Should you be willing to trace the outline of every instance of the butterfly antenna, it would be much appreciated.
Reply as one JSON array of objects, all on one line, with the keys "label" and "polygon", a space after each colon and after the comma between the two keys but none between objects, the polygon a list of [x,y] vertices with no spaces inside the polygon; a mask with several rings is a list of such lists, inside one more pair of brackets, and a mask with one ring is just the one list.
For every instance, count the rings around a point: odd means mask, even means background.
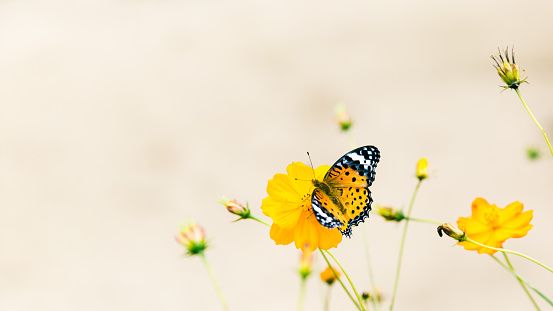
[{"label": "butterfly antenna", "polygon": [[312,160],[311,160],[309,152],[307,152],[308,157],[313,171],[314,178],[315,180],[315,172],[312,162]]}]

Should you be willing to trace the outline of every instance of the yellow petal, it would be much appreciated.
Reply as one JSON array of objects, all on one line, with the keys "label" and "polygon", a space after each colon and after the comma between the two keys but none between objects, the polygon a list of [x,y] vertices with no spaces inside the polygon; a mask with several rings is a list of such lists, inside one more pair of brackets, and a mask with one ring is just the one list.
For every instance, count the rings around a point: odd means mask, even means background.
[{"label": "yellow petal", "polygon": [[299,193],[295,184],[293,184],[298,182],[294,180],[289,176],[284,174],[276,174],[273,179],[268,181],[267,191],[268,195],[276,200],[282,200],[286,199],[293,200],[295,199],[298,200],[301,198],[302,194]]},{"label": "yellow petal", "polygon": [[485,199],[481,198],[477,198],[473,201],[472,205],[471,210],[472,208],[472,214],[470,218],[475,221],[477,221],[481,223],[486,223],[488,222],[487,215],[493,211],[493,206],[490,205]]},{"label": "yellow petal", "polygon": [[342,240],[342,234],[336,229],[329,229],[322,226],[319,226],[318,230],[319,232],[320,239],[319,243],[319,247],[324,250],[328,250],[329,249],[337,246]]},{"label": "yellow petal", "polygon": [[315,251],[319,244],[320,237],[316,225],[317,225],[320,226],[319,222],[315,225],[311,220],[306,217],[309,217],[309,213],[305,212],[300,218],[295,228],[294,237],[295,244],[296,248],[301,248],[306,247],[310,251]]},{"label": "yellow petal", "polygon": [[275,244],[280,245],[287,245],[293,242],[294,236],[294,229],[288,230],[280,228],[278,225],[274,224],[271,227],[270,232],[270,236],[275,242]]},{"label": "yellow petal", "polygon": [[267,216],[272,218],[274,223],[278,224],[280,228],[287,229],[292,229],[296,224],[303,210],[302,205],[296,202],[280,201],[275,201],[272,197],[268,197],[263,199],[261,208],[263,213]]}]

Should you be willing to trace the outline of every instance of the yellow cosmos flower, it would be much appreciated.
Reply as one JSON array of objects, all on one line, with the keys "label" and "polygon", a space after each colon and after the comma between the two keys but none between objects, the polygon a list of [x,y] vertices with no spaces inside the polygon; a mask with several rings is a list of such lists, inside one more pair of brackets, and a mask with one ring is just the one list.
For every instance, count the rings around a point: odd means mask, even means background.
[{"label": "yellow cosmos flower", "polygon": [[308,250],[312,251],[318,248],[325,250],[335,247],[341,242],[342,236],[337,229],[329,229],[321,225],[316,219],[311,209],[311,196],[313,189],[312,179],[323,180],[324,176],[330,167],[326,165],[320,166],[313,173],[313,169],[300,162],[295,162],[287,166],[287,174],[276,174],[272,179],[268,181],[267,192],[269,196],[263,200],[261,208],[264,214],[274,220],[270,230],[270,236],[277,245],[287,245],[293,242],[298,249],[308,245]]},{"label": "yellow cosmos flower", "polygon": [[[514,202],[502,209],[497,207],[495,204],[491,205],[483,198],[476,198],[472,205],[472,215],[469,217],[460,217],[457,223],[459,228],[465,232],[468,238],[480,243],[497,248],[502,248],[502,244],[509,238],[520,238],[526,236],[527,232],[533,227],[529,224],[533,217],[533,210],[522,212],[523,204],[519,202]],[[467,250],[477,250],[479,254],[484,253],[492,255],[497,251],[476,245],[466,241],[457,243],[462,246]]]},{"label": "yellow cosmos flower", "polygon": [[341,275],[335,267],[333,267],[333,268],[336,273],[336,275],[334,273],[330,267],[327,267],[325,270],[320,273],[320,277],[322,281],[326,282],[328,285],[332,285],[336,279],[336,276],[339,278]]}]

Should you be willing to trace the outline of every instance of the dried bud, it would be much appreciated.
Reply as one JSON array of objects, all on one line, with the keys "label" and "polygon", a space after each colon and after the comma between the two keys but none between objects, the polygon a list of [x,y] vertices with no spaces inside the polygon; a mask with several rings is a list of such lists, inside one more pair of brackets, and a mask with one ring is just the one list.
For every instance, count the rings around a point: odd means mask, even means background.
[{"label": "dried bud", "polygon": [[203,229],[199,225],[192,221],[189,221],[187,224],[181,227],[181,230],[177,236],[175,236],[176,241],[185,247],[188,255],[194,255],[202,253],[208,246],[205,240],[205,234]]},{"label": "dried bud", "polygon": [[417,178],[422,181],[422,180],[427,178],[428,176],[428,163],[426,159],[425,158],[421,158],[418,162],[417,164],[416,175]]},{"label": "dried bud", "polygon": [[227,209],[230,213],[240,216],[240,219],[244,219],[249,218],[251,214],[248,205],[244,206],[241,204],[236,200],[230,200],[224,197],[219,197],[218,199],[219,203],[224,204]]},{"label": "dried bud", "polygon": [[362,295],[363,300],[366,300],[364,301],[371,299],[371,300],[375,299],[380,302],[382,298],[381,292],[379,287],[376,287],[375,290],[376,293],[375,294],[370,291],[363,292]]},{"label": "dried bud", "polygon": [[335,110],[336,114],[336,121],[339,123],[341,130],[345,131],[349,130],[352,124],[352,121],[345,108],[346,107],[342,105],[338,105]]},{"label": "dried bud", "polygon": [[[498,56],[490,56],[495,61],[496,65],[493,66],[497,69],[497,71],[501,78],[507,85],[502,87],[506,89],[510,88],[516,90],[521,84],[525,82],[527,83],[526,78],[521,77],[521,72],[521,71],[515,61],[513,48],[511,54],[511,59],[509,59],[508,48],[504,50],[504,58],[501,54],[501,52],[498,48],[499,53]],[[524,73],[523,69],[522,76]]]},{"label": "dried bud", "polygon": [[399,222],[405,218],[403,212],[394,208],[390,207],[383,207],[375,204],[374,207],[378,214],[388,221],[395,221]]},{"label": "dried bud", "polygon": [[328,267],[320,274],[320,278],[329,285],[332,285],[336,280],[336,276],[339,278],[340,277],[340,273],[338,272],[336,268],[333,267],[333,268],[336,273],[336,275],[335,275],[331,268],[329,267]]},{"label": "dried bud", "polygon": [[442,237],[444,233],[450,237],[451,237],[461,242],[466,240],[466,233],[449,223],[445,223],[439,226],[438,226],[437,230],[440,237]]}]

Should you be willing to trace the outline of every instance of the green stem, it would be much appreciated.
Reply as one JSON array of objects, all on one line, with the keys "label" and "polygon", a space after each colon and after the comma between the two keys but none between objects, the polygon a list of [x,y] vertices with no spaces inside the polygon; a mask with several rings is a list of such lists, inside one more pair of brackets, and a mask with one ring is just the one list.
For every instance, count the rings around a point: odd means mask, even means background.
[{"label": "green stem", "polygon": [[328,285],[327,288],[327,292],[324,303],[324,311],[328,311],[329,309],[330,300],[331,288],[333,286]]},{"label": "green stem", "polygon": [[531,117],[542,133],[546,141],[552,155],[553,155],[553,149],[547,137],[547,136],[542,127],[532,113],[529,108],[526,104],[521,95],[517,87],[515,90],[519,98],[523,104],[525,108]]},{"label": "green stem", "polygon": [[[538,311],[540,311],[540,309],[539,307],[526,287],[523,281],[517,276],[516,277],[517,279],[524,291],[528,296],[535,307]],[[505,260],[507,264],[512,271],[514,271],[514,269],[506,253],[503,253]]]},{"label": "green stem", "polygon": [[553,306],[553,302],[538,290],[531,285],[524,279],[514,270],[508,267],[502,262],[499,259],[492,255],[490,255],[492,258],[504,268],[511,273],[520,280],[527,286],[535,292],[540,296],[552,306]]},{"label": "green stem", "polygon": [[297,311],[302,311],[304,307],[305,298],[306,284],[306,278],[302,277],[301,278],[300,289],[298,301]]},{"label": "green stem", "polygon": [[341,279],[339,278],[336,272],[328,260],[324,253],[322,249],[319,248],[320,251],[328,266],[332,271],[334,273],[335,277],[340,283],[345,291],[348,295],[358,310],[362,310],[349,291],[345,286]]},{"label": "green stem", "polygon": [[405,217],[404,219],[406,220],[418,222],[429,223],[436,224],[440,225],[444,223],[445,222],[437,221],[438,220],[425,219],[409,217]]},{"label": "green stem", "polygon": [[213,271],[205,256],[204,252],[200,252],[199,254],[204,264],[213,283],[220,300],[222,306],[224,310],[228,311],[229,310],[221,289]]},{"label": "green stem", "polygon": [[326,253],[330,255],[339,267],[346,277],[356,296],[360,306],[363,311],[366,311],[363,304],[362,300],[355,287],[353,283],[345,270],[336,258],[327,250],[325,250]]},{"label": "green stem", "polygon": [[249,218],[258,222],[267,226],[271,226],[271,225],[251,215],[247,218]]},{"label": "green stem", "polygon": [[480,246],[483,247],[494,250],[499,251],[506,253],[510,253],[524,258],[533,262],[543,267],[553,273],[553,269],[540,262],[533,258],[518,252],[506,249],[501,248],[497,248],[485,245],[475,241],[467,237],[465,237],[467,241]]},{"label": "green stem", "polygon": [[350,128],[347,132],[348,139],[350,146],[351,149],[354,149],[356,145],[354,136],[353,135],[351,132],[351,130]]},{"label": "green stem", "polygon": [[[393,310],[398,285],[402,259],[403,253],[406,237],[409,221],[406,221],[405,224],[401,242],[398,263],[396,271],[396,275],[395,279],[393,292],[391,301],[390,310],[391,311]],[[406,218],[409,219],[416,196],[421,184],[422,180],[419,180],[413,193]]]},{"label": "green stem", "polygon": [[[373,293],[376,293],[376,284],[373,271],[372,268],[371,258],[370,254],[368,236],[366,226],[363,226],[364,239],[367,261],[369,278],[372,288]],[[376,311],[380,309],[379,303],[377,299],[373,299],[373,303]],[[367,303],[367,310],[368,308],[368,301]]]}]

